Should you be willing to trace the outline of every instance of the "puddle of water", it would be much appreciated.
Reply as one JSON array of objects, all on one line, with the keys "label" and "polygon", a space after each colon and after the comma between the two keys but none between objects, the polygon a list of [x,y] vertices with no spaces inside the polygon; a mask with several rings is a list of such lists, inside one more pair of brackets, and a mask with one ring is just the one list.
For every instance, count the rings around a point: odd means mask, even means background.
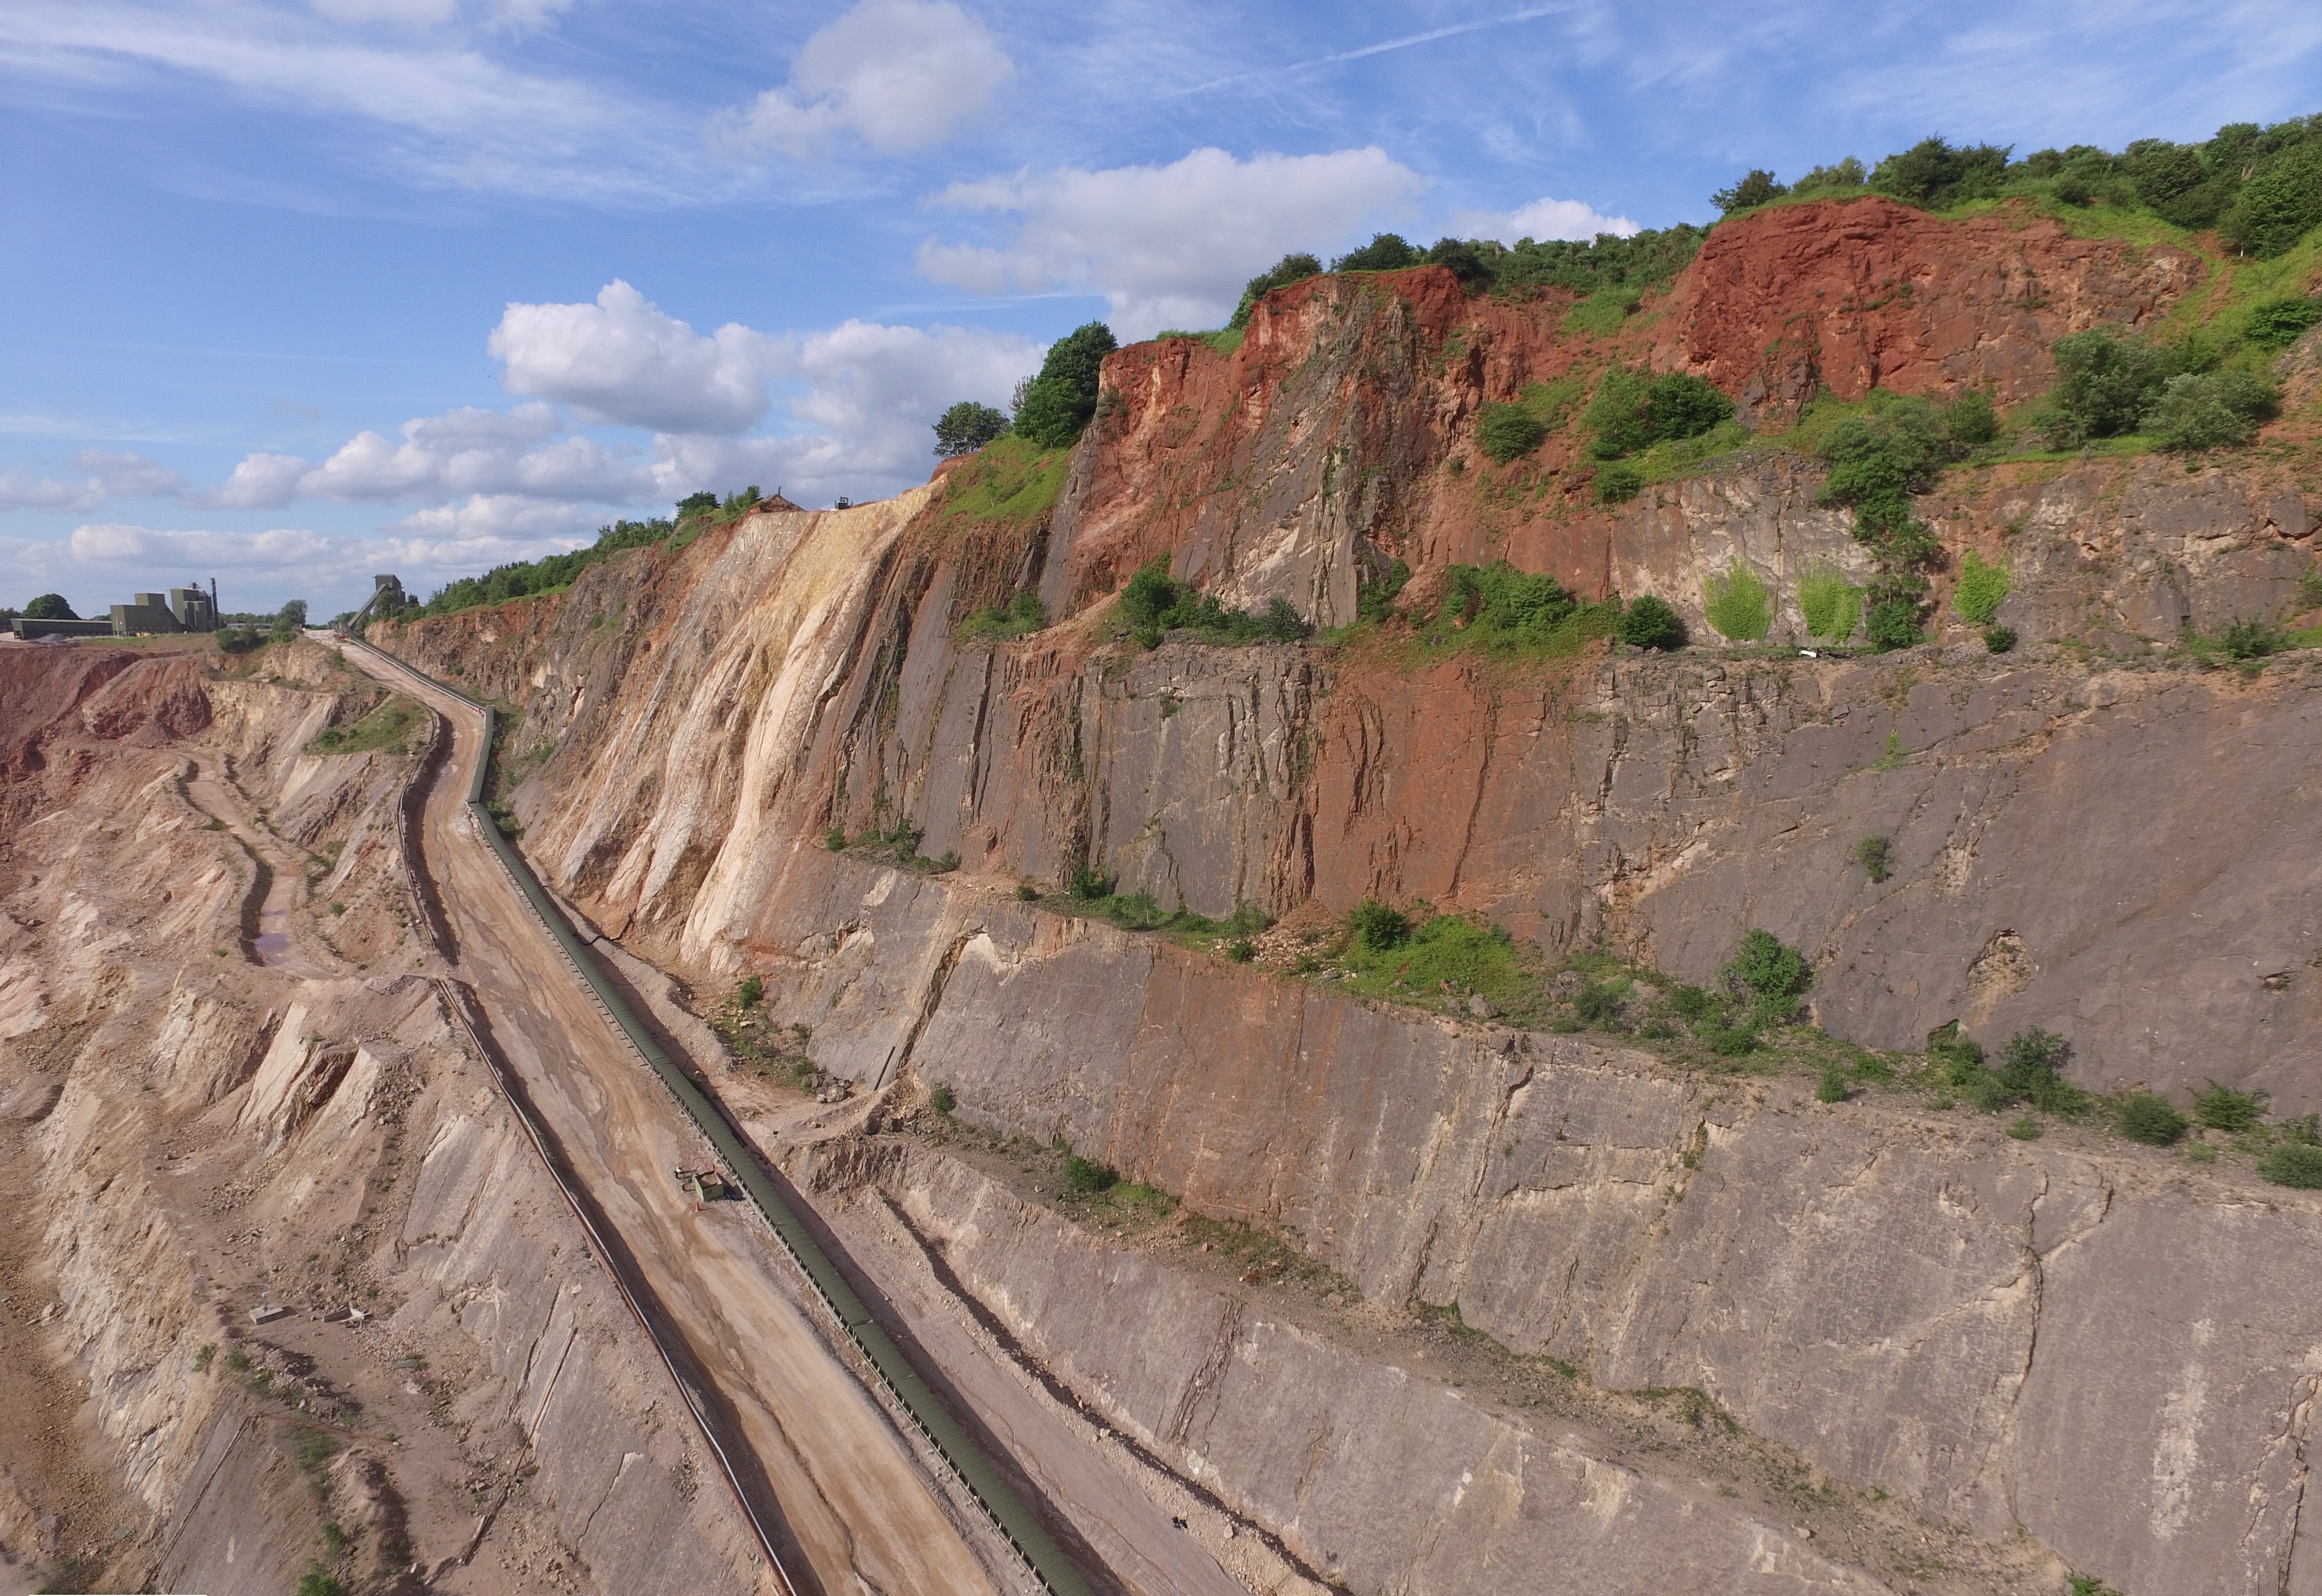
[{"label": "puddle of water", "polygon": [[262,963],[270,966],[279,966],[285,962],[290,947],[290,940],[286,933],[275,932],[261,935],[254,939],[253,946]]}]

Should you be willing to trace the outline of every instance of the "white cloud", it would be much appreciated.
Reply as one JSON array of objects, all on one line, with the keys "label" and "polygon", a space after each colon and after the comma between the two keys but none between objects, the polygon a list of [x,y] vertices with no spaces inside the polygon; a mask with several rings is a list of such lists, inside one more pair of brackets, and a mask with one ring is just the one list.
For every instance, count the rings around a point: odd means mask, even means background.
[{"label": "white cloud", "polygon": [[615,279],[601,291],[594,304],[509,304],[487,345],[506,364],[505,385],[512,393],[552,398],[571,406],[590,419],[669,432],[740,433],[769,408],[765,382],[794,358],[791,341],[773,338],[732,323],[706,336],[665,314],[624,280]]},{"label": "white cloud", "polygon": [[929,278],[983,293],[1061,288],[1101,292],[1111,301],[1117,332],[1141,337],[1167,325],[1212,326],[1230,314],[1246,280],[1286,252],[1349,237],[1367,221],[1407,203],[1424,186],[1420,177],[1375,147],[1306,156],[1261,155],[1244,160],[1215,148],[1196,150],[1173,164],[1092,170],[1070,168],[952,186],[936,202],[947,208],[1016,218],[1011,236],[1000,247],[924,242],[918,253],[919,269]]},{"label": "white cloud", "polygon": [[933,462],[931,423],[952,403],[966,398],[1005,406],[1017,379],[1038,369],[1045,346],[1016,335],[983,329],[942,326],[926,329],[853,321],[800,338],[785,408],[797,427],[785,434],[737,439],[671,434],[656,439],[655,477],[669,499],[702,486],[736,486],[754,479],[770,490],[780,486],[796,501],[814,505],[844,492],[857,497],[891,493],[924,480]]},{"label": "white cloud", "polygon": [[208,501],[224,507],[242,508],[278,507],[296,497],[298,480],[308,469],[308,462],[296,456],[254,451],[236,465],[228,480]]},{"label": "white cloud", "polygon": [[654,490],[636,449],[608,446],[583,433],[571,433],[553,406],[535,400],[502,412],[467,406],[404,423],[399,442],[366,429],[317,466],[294,456],[254,452],[243,460],[219,490],[179,497],[204,508],[278,508],[301,498],[392,502],[443,494],[517,494],[560,503],[628,504]]},{"label": "white cloud", "polygon": [[346,0],[319,9],[250,0],[209,0],[197,6],[158,0],[14,0],[0,8],[0,70],[62,86],[95,105],[94,90],[110,91],[121,109],[148,105],[164,85],[190,80],[257,109],[363,123],[370,138],[347,144],[433,187],[656,199],[704,189],[694,114],[683,105],[642,100],[619,78],[543,70],[495,40],[547,18],[561,0],[498,0],[462,8],[424,0]]},{"label": "white cloud", "polygon": [[379,23],[416,31],[443,26],[466,14],[466,19],[483,25],[518,28],[535,25],[568,7],[571,0],[481,0],[463,6],[462,0],[310,0],[312,10],[335,21],[358,24]]},{"label": "white cloud", "polygon": [[97,508],[105,500],[101,485],[92,479],[71,480],[35,476],[21,470],[13,470],[0,476],[0,510],[37,509],[84,512]]},{"label": "white cloud", "polygon": [[546,540],[562,550],[588,538],[605,519],[599,512],[584,506],[541,500],[517,494],[476,494],[461,503],[430,506],[382,526],[381,532],[398,534],[415,543],[471,544],[480,539],[536,543]]},{"label": "white cloud", "polygon": [[179,496],[187,488],[182,477],[134,453],[111,453],[89,449],[74,456],[72,465],[83,474],[78,480],[35,476],[18,468],[0,475],[0,509],[43,509],[84,513],[95,510],[114,497]]},{"label": "white cloud", "polygon": [[1588,241],[1604,233],[1627,238],[1641,231],[1639,223],[1625,216],[1605,215],[1583,201],[1543,197],[1510,213],[1457,210],[1453,214],[1454,228],[1463,236],[1491,239],[1512,246],[1522,239]]},{"label": "white cloud", "polygon": [[773,151],[809,160],[847,134],[880,154],[900,154],[933,147],[981,114],[1016,75],[1014,64],[986,30],[949,0],[865,0],[811,36],[797,55],[788,85],[763,92],[750,106],[724,113],[709,124],[713,144],[745,156]]}]

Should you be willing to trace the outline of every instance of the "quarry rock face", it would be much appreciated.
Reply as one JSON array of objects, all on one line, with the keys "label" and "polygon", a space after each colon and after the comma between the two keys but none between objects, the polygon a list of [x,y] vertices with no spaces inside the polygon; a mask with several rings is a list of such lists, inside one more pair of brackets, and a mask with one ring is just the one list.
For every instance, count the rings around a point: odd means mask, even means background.
[{"label": "quarry rock face", "polygon": [[[479,1062],[465,1051],[411,952],[393,816],[411,761],[402,750],[318,756],[311,740],[343,709],[324,649],[278,645],[264,678],[225,675],[189,652],[0,647],[0,1173],[15,1233],[3,1250],[7,1430],[0,1436],[0,1582],[10,1587],[289,1591],[325,1555],[351,1588],[527,1590],[755,1589],[758,1554],[730,1500],[698,1489],[698,1442],[672,1424],[663,1374]],[[306,890],[282,923],[260,919],[286,872],[267,869],[244,838],[307,845]],[[263,963],[252,939],[287,922],[287,964]]]},{"label": "quarry rock face", "polygon": [[[1528,1029],[1466,1002],[1437,1014],[1087,916],[1072,889],[1324,926],[1365,898],[1485,918],[1550,958],[1600,949],[1706,984],[1754,926],[1805,953],[1832,1057],[2051,1027],[2089,1090],[2250,1089],[2278,1116],[2322,1110],[2310,751],[2322,743],[2311,651],[2236,668],[2179,646],[2247,616],[2294,621],[2317,561],[2299,378],[2266,446],[2203,458],[2091,454],[1957,466],[1915,506],[1945,548],[1925,643],[1882,654],[1813,648],[1797,598],[1808,566],[1872,570],[1814,459],[1763,442],[1601,506],[1577,415],[1606,365],[1707,375],[1762,429],[1814,389],[2035,397],[2067,331],[2152,328],[2217,269],[2190,249],[2131,247],[2019,213],[1945,222],[1869,198],[1776,207],[1714,229],[1697,260],[1606,331],[1563,289],[1468,299],[1445,269],[1316,278],[1268,295],[1241,342],[1172,337],[1111,356],[1099,414],[1034,509],[986,513],[972,461],[895,500],[818,514],[777,507],[595,565],[562,594],[372,629],[371,639],[445,682],[520,712],[500,771],[535,868],[629,959],[662,965],[705,1015],[749,974],[821,1089],[786,1164],[937,1331],[1000,1345],[1046,1424],[1090,1429],[1237,1586],[1254,1591],[2025,1590],[2322,1592],[2305,1494],[2322,1327],[2308,1278],[2322,1204],[2231,1159],[2131,1145],[2092,1119],[2025,1136],[1922,1087],[1815,1095],[1813,1080],[1690,1065],[1634,1040]],[[594,1295],[499,1109],[425,994],[335,964],[221,981],[140,937],[205,944],[240,920],[257,880],[190,809],[226,759],[304,847],[342,846],[326,888],[378,882],[399,776],[314,756],[327,694],[107,651],[0,649],[12,920],[0,956],[1,1113],[41,1128],[24,1167],[119,1170],[42,1209],[48,1268],[83,1270],[92,1301],[56,1354],[93,1372],[110,1457],[166,1513],[243,1399],[181,1371],[197,1291],[166,1263],[186,1216],[133,1179],[120,1115],[198,1119],[253,1222],[357,1224],[386,1318],[457,1377],[458,1478],[516,1453],[489,1438],[513,1425],[544,1457],[522,1519],[617,1590],[650,1578],[633,1546],[685,1542],[689,1582],[745,1589],[746,1542]],[[1593,596],[1666,597],[1696,642],[1666,655],[1594,643],[1550,657],[1465,647],[1439,612],[1450,566],[1503,561]],[[1163,554],[1174,576],[1239,609],[1282,597],[1319,627],[1346,626],[1397,559],[1412,572],[1399,618],[1302,644],[1133,643],[1111,595]],[[1177,1231],[1271,1236],[1326,1284],[1334,1320],[1071,1196],[1028,1185],[1038,1149],[1065,1149],[1166,1196]],[[149,912],[71,875],[56,815],[92,861],[161,827],[183,891]],[[1775,598],[1766,644],[1726,649],[1706,625],[1704,581],[1741,562]],[[2015,652],[1994,654],[1950,604],[1966,553],[2006,565]],[[1558,1387],[1552,1412],[1419,1359],[1410,1323]],[[1558,421],[1531,456],[1492,463],[1473,437],[1481,406],[1528,396]],[[718,1064],[716,1036],[673,1006],[667,1019],[739,1104],[791,1090]],[[337,960],[402,953],[393,915],[359,897]],[[1046,624],[998,642],[964,623],[1028,593]],[[347,1207],[370,1168],[403,1181],[385,1212]],[[613,1399],[584,1409],[549,1369],[587,1367]],[[1690,1419],[1624,1431],[1614,1409],[1675,1401]],[[297,1476],[247,1454],[252,1499]],[[266,1567],[296,1574],[288,1528]]]},{"label": "quarry rock face", "polygon": [[1946,397],[1964,388],[1984,388],[2003,404],[2040,394],[2054,378],[2047,348],[2057,337],[2098,326],[2138,330],[2204,278],[2205,262],[2190,250],[2074,237],[2058,220],[2004,214],[1943,221],[1880,195],[1768,208],[1710,233],[1692,269],[1678,280],[1656,345],[1656,365],[1680,363],[1751,407],[1796,403],[1819,388],[1850,399],[1877,388]]}]

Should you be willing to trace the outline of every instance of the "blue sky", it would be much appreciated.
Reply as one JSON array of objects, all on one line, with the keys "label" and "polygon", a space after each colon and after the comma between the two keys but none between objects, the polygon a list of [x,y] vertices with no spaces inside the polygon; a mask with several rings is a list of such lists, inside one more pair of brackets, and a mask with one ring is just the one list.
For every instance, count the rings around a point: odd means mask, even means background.
[{"label": "blue sky", "polygon": [[934,415],[961,397],[1000,403],[1056,334],[1099,316],[1126,337],[1222,322],[1241,281],[1293,248],[1340,251],[1375,231],[1547,237],[1710,219],[1709,192],[1758,164],[1787,176],[1850,153],[1869,160],[1933,132],[2018,147],[2205,137],[2218,125],[2322,111],[2322,7],[2286,3],[1876,4],[1222,5],[1210,0],[655,5],[625,0],[13,0],[0,11],[0,604],[55,588],[86,611],[142,589],[216,576],[226,607],[352,606],[382,570],[416,588],[583,542],[607,519],[659,513],[689,490],[758,484],[813,506],[886,495],[926,478]]}]

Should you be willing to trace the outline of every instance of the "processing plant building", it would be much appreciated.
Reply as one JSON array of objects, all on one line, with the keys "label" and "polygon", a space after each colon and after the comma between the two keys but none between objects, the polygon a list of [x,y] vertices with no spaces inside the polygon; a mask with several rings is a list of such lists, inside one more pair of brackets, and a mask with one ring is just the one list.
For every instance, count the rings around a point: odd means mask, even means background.
[{"label": "processing plant building", "polygon": [[171,588],[167,595],[151,592],[135,593],[130,603],[112,605],[108,619],[70,620],[16,617],[9,624],[15,637],[29,639],[50,636],[134,635],[215,632],[218,628],[215,580],[206,591],[198,586]]}]

